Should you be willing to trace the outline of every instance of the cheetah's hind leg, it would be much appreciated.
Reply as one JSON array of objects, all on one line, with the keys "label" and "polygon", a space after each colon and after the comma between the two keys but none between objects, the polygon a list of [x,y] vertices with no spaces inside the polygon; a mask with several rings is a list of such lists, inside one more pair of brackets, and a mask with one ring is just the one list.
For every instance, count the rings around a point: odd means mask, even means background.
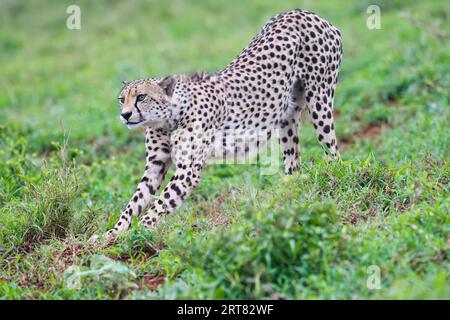
[{"label": "cheetah's hind leg", "polygon": [[308,101],[307,104],[308,110],[311,116],[311,119],[315,129],[318,140],[323,149],[328,161],[339,158],[339,153],[338,149],[333,116],[334,87],[330,86],[325,90],[318,86],[317,85],[318,90],[315,92],[311,91],[307,91],[307,97]]},{"label": "cheetah's hind leg", "polygon": [[281,125],[279,131],[279,143],[283,155],[285,171],[285,175],[290,175],[299,170],[300,168],[300,157],[299,134],[299,124],[301,112],[305,105],[304,89],[302,81],[298,80],[294,84],[291,93],[286,112],[287,118],[281,122]]}]

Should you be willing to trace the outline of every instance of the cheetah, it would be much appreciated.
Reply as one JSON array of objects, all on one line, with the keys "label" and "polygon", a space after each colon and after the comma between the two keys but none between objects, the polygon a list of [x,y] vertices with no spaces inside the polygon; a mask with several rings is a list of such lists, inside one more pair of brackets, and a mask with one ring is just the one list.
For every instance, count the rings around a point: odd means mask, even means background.
[{"label": "cheetah", "polygon": [[[224,69],[219,72],[183,74],[125,82],[119,96],[120,119],[128,128],[145,127],[146,163],[144,173],[134,193],[115,226],[106,234],[112,236],[129,228],[133,216],[139,216],[139,222],[149,229],[160,221],[161,217],[174,211],[200,182],[201,171],[212,154],[245,154],[255,145],[259,146],[276,130],[285,168],[285,174],[289,175],[299,169],[299,144],[298,131],[301,112],[305,110],[309,112],[319,142],[328,158],[338,158],[339,154],[333,119],[333,103],[342,53],[340,32],[331,24],[312,12],[296,9],[273,16],[244,50]],[[263,133],[242,146],[228,144],[223,132],[233,132],[237,137],[250,133]],[[173,164],[175,168],[174,175],[158,197],[154,196],[159,189],[169,168]]]}]

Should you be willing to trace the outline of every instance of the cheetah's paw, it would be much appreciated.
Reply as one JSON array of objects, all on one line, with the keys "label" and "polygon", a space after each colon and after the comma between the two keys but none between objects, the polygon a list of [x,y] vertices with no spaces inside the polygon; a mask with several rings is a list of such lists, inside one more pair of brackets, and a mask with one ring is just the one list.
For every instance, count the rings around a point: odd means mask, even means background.
[{"label": "cheetah's paw", "polygon": [[104,234],[102,235],[95,234],[90,237],[88,241],[91,244],[95,246],[107,246],[113,243],[116,235],[117,231],[113,229],[111,229]]},{"label": "cheetah's paw", "polygon": [[147,213],[140,218],[139,223],[143,225],[147,228],[149,229],[154,227],[158,222],[160,218],[158,214],[151,210],[148,210]]}]

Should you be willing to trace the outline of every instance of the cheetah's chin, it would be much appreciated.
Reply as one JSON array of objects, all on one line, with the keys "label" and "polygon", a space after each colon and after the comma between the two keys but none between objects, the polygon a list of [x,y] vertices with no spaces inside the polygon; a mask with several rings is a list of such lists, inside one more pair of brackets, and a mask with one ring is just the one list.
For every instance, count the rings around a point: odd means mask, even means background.
[{"label": "cheetah's chin", "polygon": [[163,128],[167,127],[167,122],[159,119],[144,119],[144,120],[137,122],[128,122],[124,123],[128,128],[129,129],[133,129],[141,127],[146,127],[151,126],[157,128]]},{"label": "cheetah's chin", "polygon": [[142,126],[147,122],[149,121],[141,121],[139,122],[129,122],[125,123],[129,129],[132,129],[137,128]]}]

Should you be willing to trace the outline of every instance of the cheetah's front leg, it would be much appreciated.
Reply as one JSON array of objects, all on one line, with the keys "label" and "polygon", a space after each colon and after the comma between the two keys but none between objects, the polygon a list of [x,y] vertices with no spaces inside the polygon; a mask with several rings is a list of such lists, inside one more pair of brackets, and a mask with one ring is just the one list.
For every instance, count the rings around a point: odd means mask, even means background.
[{"label": "cheetah's front leg", "polygon": [[184,199],[189,196],[195,187],[199,184],[201,171],[204,165],[206,157],[208,145],[204,139],[199,140],[183,137],[182,139],[178,139],[173,155],[176,168],[174,175],[171,180],[161,193],[159,199],[156,200],[146,214],[141,217],[140,222],[148,228],[152,227],[159,222],[162,215],[171,213],[182,204]]},{"label": "cheetah's front leg", "polygon": [[200,183],[200,171],[201,167],[188,167],[185,169],[177,169],[174,176],[163,191],[159,199],[157,199],[145,215],[141,216],[140,222],[149,228],[158,223],[162,215],[171,213],[182,204],[184,199],[192,193],[193,189]]},{"label": "cheetah's front leg", "polygon": [[127,230],[131,223],[133,215],[139,215],[149,204],[151,200],[151,196],[157,192],[171,163],[170,142],[169,134],[161,130],[151,128],[147,128],[146,133],[146,166],[143,176],[125,209],[121,214],[119,219],[114,228],[108,231],[107,236],[114,235],[123,230]]}]

